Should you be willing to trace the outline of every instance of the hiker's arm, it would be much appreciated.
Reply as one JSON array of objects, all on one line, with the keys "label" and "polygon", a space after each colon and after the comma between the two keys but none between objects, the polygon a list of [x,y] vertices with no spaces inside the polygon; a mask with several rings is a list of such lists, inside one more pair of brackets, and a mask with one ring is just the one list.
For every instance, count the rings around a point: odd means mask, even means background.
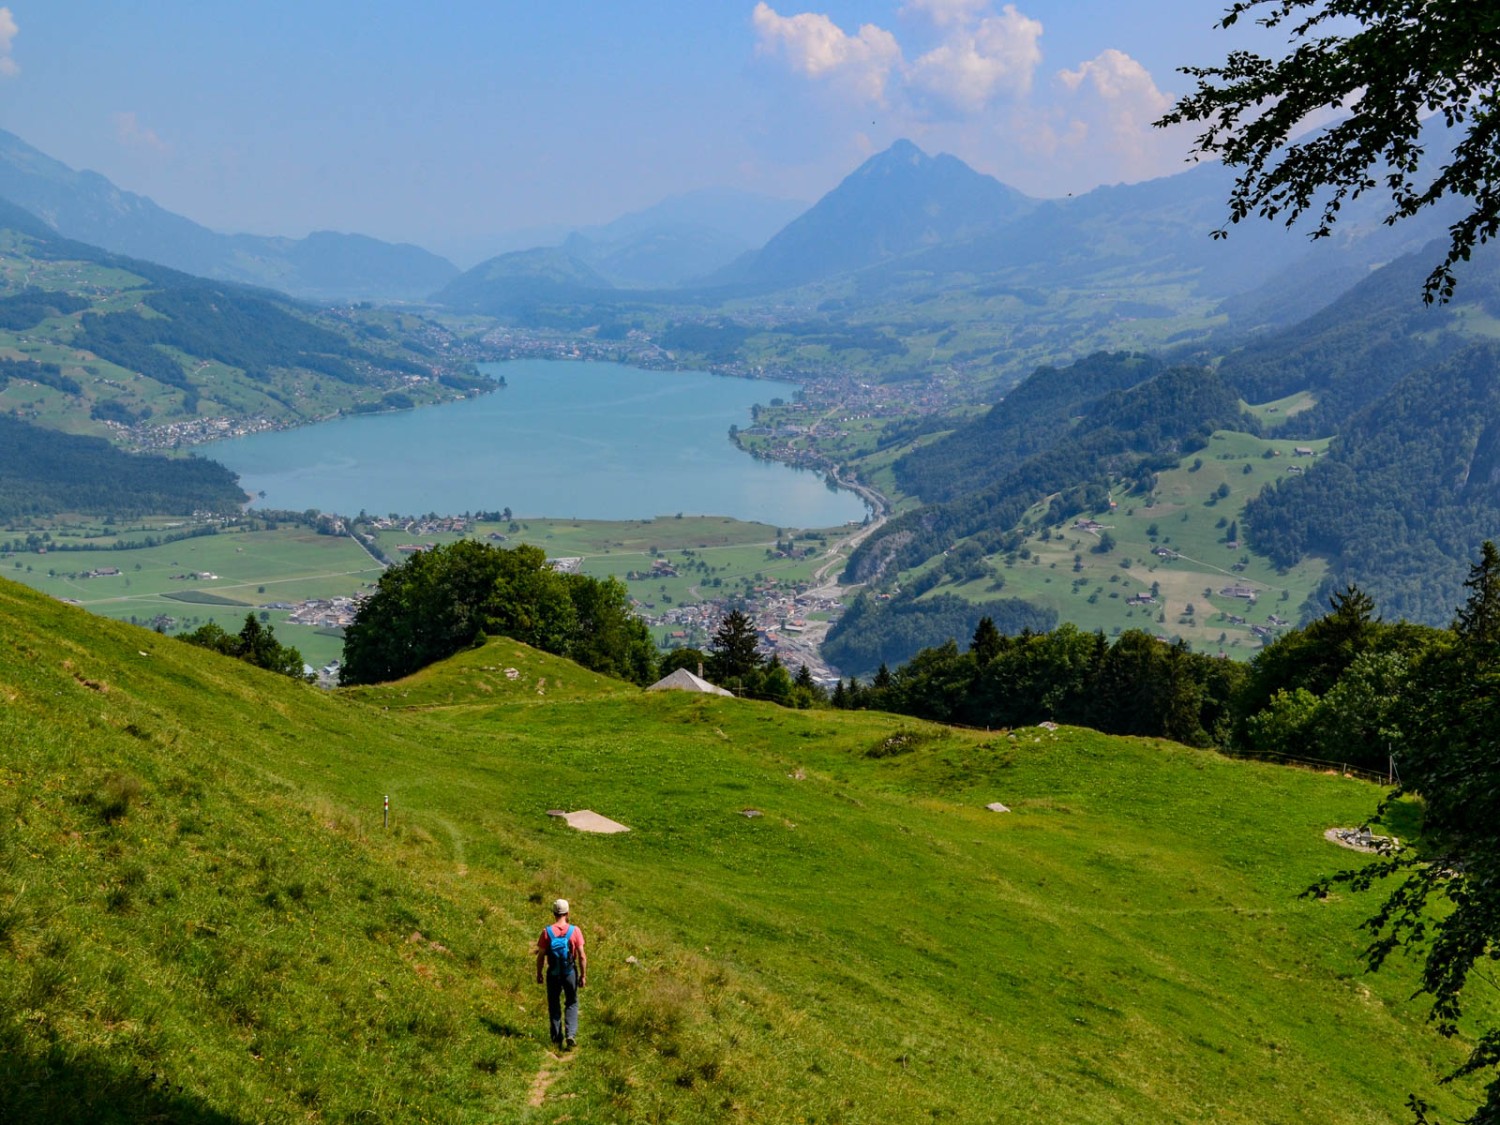
[{"label": "hiker's arm", "polygon": [[578,987],[581,988],[586,985],[587,975],[587,958],[581,941],[577,949],[578,965]]},{"label": "hiker's arm", "polygon": [[539,939],[536,955],[536,982],[540,984],[544,983],[544,975],[546,952],[542,947]]}]

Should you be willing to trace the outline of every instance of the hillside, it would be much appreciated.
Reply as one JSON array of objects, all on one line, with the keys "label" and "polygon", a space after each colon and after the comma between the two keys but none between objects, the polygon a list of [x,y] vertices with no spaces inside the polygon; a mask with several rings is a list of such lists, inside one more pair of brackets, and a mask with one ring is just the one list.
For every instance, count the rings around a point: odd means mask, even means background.
[{"label": "hillside", "polygon": [[[1072,402],[1080,413],[1078,419],[1044,419],[1038,432],[1022,426],[1006,429],[1004,405],[992,409],[990,416],[921,451],[908,465],[907,474],[925,480],[925,467],[952,450],[956,461],[972,460],[975,443],[989,448],[994,470],[981,460],[951,499],[902,515],[861,544],[848,563],[847,577],[859,583],[912,567],[947,550],[959,539],[976,536],[987,554],[1033,504],[1052,497],[1046,521],[1055,524],[1108,502],[1110,487],[1117,481],[1148,481],[1155,470],[1175,464],[1182,453],[1203,447],[1213,430],[1256,426],[1214,372],[1187,366],[1162,370],[1131,355],[1098,356],[1089,363],[1090,375],[1077,381],[1085,388],[1058,396],[1063,410]],[[1034,379],[1044,385],[1052,382],[1045,368]],[[993,439],[995,429],[1004,434],[1005,445]]]},{"label": "hillside", "polygon": [[594,269],[570,253],[565,248],[542,248],[505,253],[484,261],[455,278],[433,296],[434,301],[459,311],[474,312],[496,317],[535,316],[539,307],[554,304],[570,304],[596,297],[614,287]]},{"label": "hillside", "polygon": [[1244,513],[1251,544],[1285,568],[1311,555],[1326,557],[1330,561],[1329,588],[1355,582],[1372,595],[1385,615],[1435,624],[1446,623],[1462,597],[1468,559],[1500,520],[1500,347],[1478,344],[1407,374],[1383,397],[1352,418],[1331,451],[1304,475],[1282,481],[1253,500]]},{"label": "hillside", "polygon": [[[1362,860],[1323,841],[1326,826],[1360,822],[1379,795],[1366,784],[1073,729],[973,735],[879,715],[788,711],[742,701],[624,693],[500,639],[406,683],[331,695],[60,604],[0,581],[0,987],[0,1097],[18,1119],[58,1121],[426,1120],[896,1120],[1160,1122],[1213,1116],[1222,1122],[1397,1121],[1411,1089],[1451,1115],[1474,1090],[1432,1084],[1466,1049],[1426,1027],[1405,966],[1363,977],[1356,926],[1371,901],[1297,897],[1319,873]],[[570,897],[592,955],[579,1050],[564,1063],[549,1058],[528,947],[550,898]],[[544,814],[552,808],[594,808],[633,827],[627,836],[579,836]],[[390,794],[393,825],[381,829],[380,800]]]},{"label": "hillside", "polygon": [[[987,410],[942,434],[913,428],[909,446],[878,446],[852,463],[926,503],[893,519],[852,556],[846,576],[899,595],[889,604],[863,607],[831,630],[826,656],[845,671],[867,673],[952,637],[963,640],[1000,593],[1062,620],[1108,631],[1141,626],[1140,615],[1166,636],[1240,649],[1280,627],[1264,612],[1237,612],[1211,601],[1212,592],[1253,574],[1257,591],[1276,593],[1276,617],[1293,623],[1321,612],[1333,590],[1352,582],[1371,592],[1382,614],[1433,624],[1447,623],[1472,557],[1500,511],[1494,449],[1500,409],[1491,388],[1500,365],[1500,255],[1481,250],[1461,269],[1458,296],[1450,305],[1426,307],[1417,298],[1437,245],[1380,267],[1326,307],[1287,328],[1265,332],[1219,356],[1196,345],[1177,353],[1214,365],[1215,394],[1156,389],[1168,367],[1157,355],[1117,352],[1039,368]],[[1165,598],[1096,610],[1098,599],[1139,598],[1145,589],[1107,590],[1094,573],[1095,554],[1120,561],[1108,584],[1128,581],[1156,591],[1159,541],[1120,517],[1119,507],[1159,525],[1162,515],[1217,509],[1219,535],[1204,540],[1193,532],[1190,549],[1194,588],[1173,581]],[[1177,478],[1186,503],[1162,506],[1154,475],[1174,469],[1218,427],[1243,475],[1225,478],[1216,472]],[[1120,549],[1105,551],[1098,529],[1075,535],[1075,515],[1106,528]],[[1072,562],[1072,586],[1031,569],[1044,558],[1049,568]],[[919,599],[926,599],[926,627],[910,634]],[[1293,463],[1298,449],[1323,455]],[[1261,457],[1293,457],[1277,467]],[[1085,606],[1072,595],[1091,592]]]},{"label": "hillside", "polygon": [[147,448],[172,447],[230,431],[301,422],[343,411],[402,408],[490,389],[462,358],[442,358],[426,341],[447,343],[449,333],[416,317],[361,308],[319,312],[271,292],[200,278],[64,238],[20,208],[0,203],[0,411],[50,428],[97,434]]},{"label": "hillside", "polygon": [[14,135],[0,129],[0,197],[33,212],[66,237],[205,277],[273,288],[309,299],[420,299],[449,280],[459,272],[451,263],[417,246],[384,242],[363,236],[320,231],[301,239],[221,234],[164,209],[150,199],[122,189],[95,172],[79,172],[43,154]]}]

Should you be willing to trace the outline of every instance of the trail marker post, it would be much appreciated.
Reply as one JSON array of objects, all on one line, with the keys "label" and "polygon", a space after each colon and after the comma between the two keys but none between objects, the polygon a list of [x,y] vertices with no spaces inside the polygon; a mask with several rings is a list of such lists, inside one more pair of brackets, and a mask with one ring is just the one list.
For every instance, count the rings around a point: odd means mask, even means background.
[{"label": "trail marker post", "polygon": [[389,795],[385,795],[383,805],[383,828],[388,828],[390,800]]}]

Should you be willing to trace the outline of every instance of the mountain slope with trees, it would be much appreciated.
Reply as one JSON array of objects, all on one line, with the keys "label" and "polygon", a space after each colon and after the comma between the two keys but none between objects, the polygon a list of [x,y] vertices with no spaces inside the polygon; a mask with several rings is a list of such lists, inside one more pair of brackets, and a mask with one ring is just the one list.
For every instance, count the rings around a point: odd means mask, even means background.
[{"label": "mountain slope with trees", "polygon": [[1305,473],[1270,487],[1246,507],[1245,520],[1253,546],[1289,567],[1308,554],[1326,555],[1331,561],[1326,591],[1354,582],[1373,596],[1384,615],[1435,624],[1445,620],[1459,598],[1467,563],[1477,545],[1500,520],[1500,346],[1474,344],[1443,361],[1407,374],[1389,393],[1350,420],[1329,452]]},{"label": "mountain slope with trees", "polygon": [[[271,292],[191,276],[154,263],[127,258],[63,237],[20,208],[0,204],[0,243],[14,268],[0,284],[0,346],[30,357],[25,361],[8,361],[0,378],[0,410],[56,428],[88,431],[152,446],[155,427],[212,416],[256,423],[306,421],[340,411],[405,407],[491,389],[467,361],[440,357],[425,345],[405,346],[416,335],[447,337],[443,330],[410,315],[369,309],[322,313]],[[39,396],[28,389],[32,384],[46,389]]]},{"label": "mountain slope with trees", "polygon": [[[1235,396],[1213,372],[1199,368],[1170,368],[1125,390],[1112,390],[1081,405],[1082,417],[1071,426],[1056,426],[1045,447],[991,478],[976,476],[955,498],[897,517],[859,546],[846,567],[846,580],[864,582],[888,572],[904,571],[944,551],[961,539],[974,538],[973,548],[982,554],[999,542],[1033,503],[1057,493],[1048,521],[1055,522],[1096,506],[1106,497],[1112,479],[1141,477],[1178,460],[1182,452],[1201,447],[1214,430],[1254,427]],[[1081,382],[1098,382],[1107,370],[1115,382],[1128,382],[1153,366],[1127,354],[1089,360],[1090,375]],[[952,441],[957,449],[989,440],[982,421],[935,446],[937,452],[915,463],[920,466],[942,457],[942,446]],[[997,453],[1002,466],[1034,439],[1022,426],[1007,431],[1013,454]]]}]

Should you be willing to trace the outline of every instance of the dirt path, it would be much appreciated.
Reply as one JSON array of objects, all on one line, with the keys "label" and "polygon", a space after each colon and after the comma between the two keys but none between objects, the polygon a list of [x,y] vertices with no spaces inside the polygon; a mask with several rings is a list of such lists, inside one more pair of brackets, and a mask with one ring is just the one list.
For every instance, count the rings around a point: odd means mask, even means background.
[{"label": "dirt path", "polygon": [[529,1108],[539,1108],[543,1106],[549,1089],[571,1061],[572,1055],[559,1055],[549,1051],[545,1056],[543,1062],[536,1075],[528,1093],[527,1104]]}]

